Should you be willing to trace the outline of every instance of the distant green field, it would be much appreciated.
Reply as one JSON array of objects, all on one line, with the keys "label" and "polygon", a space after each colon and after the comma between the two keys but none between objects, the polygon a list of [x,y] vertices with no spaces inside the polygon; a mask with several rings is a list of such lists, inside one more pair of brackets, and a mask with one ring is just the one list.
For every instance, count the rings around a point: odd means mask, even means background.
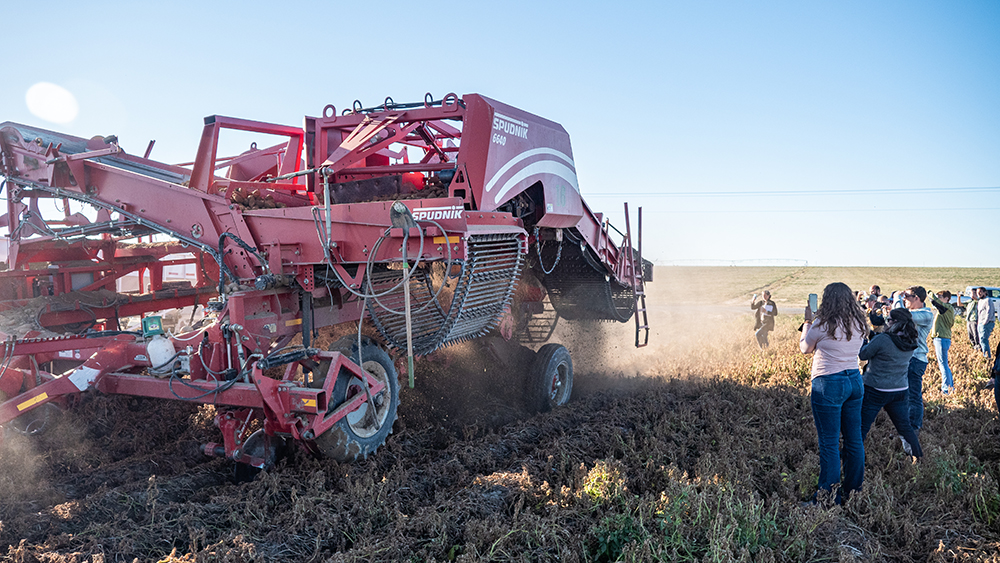
[{"label": "distant green field", "polygon": [[735,302],[749,299],[751,295],[768,288],[777,303],[804,304],[809,293],[821,293],[827,283],[844,282],[854,290],[867,290],[873,284],[879,284],[884,294],[918,284],[935,291],[946,289],[954,293],[963,291],[969,285],[1000,286],[1000,268],[894,268],[872,267],[730,267],[656,266],[654,272],[654,282],[648,286],[647,294],[668,303],[686,303],[711,301],[717,303]]}]

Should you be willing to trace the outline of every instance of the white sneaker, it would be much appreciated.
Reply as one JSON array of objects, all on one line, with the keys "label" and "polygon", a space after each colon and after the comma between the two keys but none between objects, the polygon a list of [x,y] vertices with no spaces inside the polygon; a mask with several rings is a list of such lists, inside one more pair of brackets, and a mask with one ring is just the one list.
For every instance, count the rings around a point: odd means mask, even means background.
[{"label": "white sneaker", "polygon": [[901,440],[904,452],[909,455],[912,456],[912,450],[911,446],[904,437],[900,436],[900,440]]}]

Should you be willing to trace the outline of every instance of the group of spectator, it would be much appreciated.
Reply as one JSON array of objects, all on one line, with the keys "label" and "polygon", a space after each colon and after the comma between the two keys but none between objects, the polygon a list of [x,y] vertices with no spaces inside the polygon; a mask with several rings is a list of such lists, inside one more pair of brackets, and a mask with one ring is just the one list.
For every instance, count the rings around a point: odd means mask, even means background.
[{"label": "group of spectator", "polygon": [[[930,293],[918,285],[885,297],[878,286],[872,286],[868,294],[852,292],[847,285],[839,282],[826,285],[817,311],[806,306],[800,341],[801,352],[813,355],[811,405],[818,438],[820,463],[818,491],[832,491],[839,482],[843,465],[843,485],[837,489],[834,501],[841,503],[853,491],[860,489],[864,475],[864,440],[879,411],[884,409],[898,432],[904,451],[918,461],[924,456],[919,438],[924,412],[922,384],[928,361],[928,338],[932,340],[942,376],[942,393],[951,394],[955,388],[948,358],[956,312],[947,290]],[[975,302],[969,303],[970,338],[986,358],[990,358],[989,339],[997,314],[985,290],[976,290]],[[770,295],[766,293],[763,301],[753,300],[751,307],[758,311],[758,334],[764,325],[762,321]],[[757,338],[763,348],[767,342],[766,331],[762,342]],[[859,369],[859,360],[866,361],[864,369]],[[934,311],[925,304],[929,296]]]},{"label": "group of spectator", "polygon": [[984,287],[980,287],[973,290],[972,302],[967,306],[966,317],[968,336],[973,347],[981,352],[986,359],[991,359],[991,351],[989,340],[994,327],[997,315],[994,303]]},{"label": "group of spectator", "polygon": [[[942,379],[941,393],[948,395],[954,391],[953,373],[949,361],[949,354],[952,338],[952,331],[957,313],[955,308],[951,303],[953,295],[950,291],[944,290],[929,294],[934,310],[933,329],[930,333]],[[967,305],[965,314],[968,338],[974,349],[980,352],[986,360],[991,360],[992,356],[989,340],[995,324],[997,313],[994,304],[984,287],[971,289],[971,300]],[[885,329],[885,317],[894,308],[906,308],[904,297],[905,291],[893,292],[891,296],[882,295],[879,285],[872,285],[867,295],[862,292],[858,293],[858,300],[867,313],[872,332],[879,333]],[[921,312],[922,318],[927,316]]]}]

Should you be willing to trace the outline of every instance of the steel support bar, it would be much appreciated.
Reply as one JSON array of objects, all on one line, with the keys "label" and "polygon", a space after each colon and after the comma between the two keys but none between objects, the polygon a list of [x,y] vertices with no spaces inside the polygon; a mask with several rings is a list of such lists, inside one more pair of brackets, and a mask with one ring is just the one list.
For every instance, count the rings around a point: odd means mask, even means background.
[{"label": "steel support bar", "polygon": [[[175,378],[166,378],[162,379],[144,375],[117,373],[108,373],[98,382],[97,389],[103,393],[129,395],[178,400],[221,406],[249,408],[263,408],[265,403],[258,386],[252,383],[234,383],[223,381],[194,380]],[[287,412],[316,414],[323,390],[287,385],[281,385],[281,390],[276,392],[288,397],[283,401],[288,405]],[[282,381],[268,380],[280,385]]]},{"label": "steel support bar", "polygon": [[28,411],[41,406],[57,398],[76,393],[80,391],[76,385],[66,377],[52,379],[26,392],[11,398],[0,404],[0,426]]}]

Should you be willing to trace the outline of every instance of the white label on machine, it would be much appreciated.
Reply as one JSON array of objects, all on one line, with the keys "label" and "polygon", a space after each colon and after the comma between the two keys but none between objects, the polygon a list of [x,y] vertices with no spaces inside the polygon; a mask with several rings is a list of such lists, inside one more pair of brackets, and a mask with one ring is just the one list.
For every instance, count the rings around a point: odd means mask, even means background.
[{"label": "white label on machine", "polygon": [[68,377],[71,382],[81,391],[86,390],[93,382],[100,370],[84,366],[81,366],[72,372]]},{"label": "white label on machine", "polygon": [[416,208],[412,210],[413,215],[415,220],[419,221],[449,219],[456,219],[460,218],[463,210],[463,206],[449,206],[445,207],[438,207]]},{"label": "white label on machine", "polygon": [[507,134],[527,139],[527,133],[529,128],[529,124],[514,118],[498,113],[494,113],[493,128]]}]

